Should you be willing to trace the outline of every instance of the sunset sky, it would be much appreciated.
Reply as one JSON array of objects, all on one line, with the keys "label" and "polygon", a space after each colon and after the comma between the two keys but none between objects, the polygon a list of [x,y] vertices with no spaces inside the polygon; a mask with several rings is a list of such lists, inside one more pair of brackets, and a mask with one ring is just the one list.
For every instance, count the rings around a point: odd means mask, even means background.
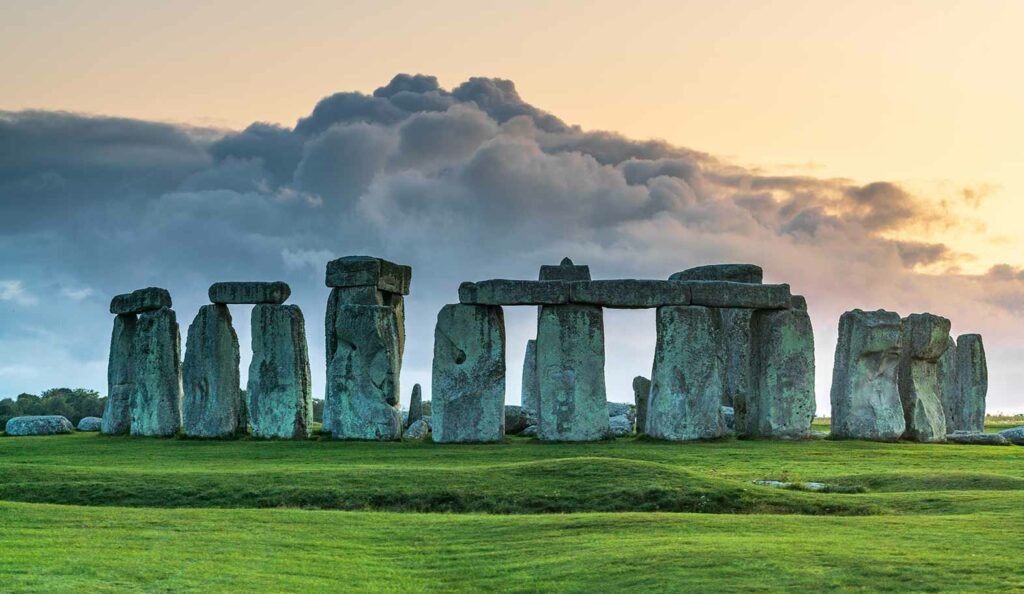
[{"label": "sunset sky", "polygon": [[[306,315],[317,398],[323,388],[323,265],[329,257],[371,252],[415,267],[403,399],[416,381],[428,388],[433,321],[440,304],[454,299],[457,280],[535,276],[538,265],[571,256],[601,277],[662,277],[695,264],[755,260],[771,282],[788,282],[808,297],[817,339],[818,414],[826,412],[838,314],[849,308],[931,311],[951,318],[955,331],[984,334],[990,367],[989,410],[1023,412],[1024,354],[1024,240],[1024,75],[1024,3],[1018,2],[402,2],[7,2],[0,7],[0,323],[0,398],[66,384],[104,391],[110,295],[149,284],[171,288],[183,334],[210,283],[240,274],[289,281]],[[631,376],[651,373],[653,313],[608,313],[608,374],[611,398],[626,401]],[[509,317],[509,402],[517,402],[523,344],[532,331],[529,312]],[[312,109],[334,93],[372,94],[402,72],[436,77],[436,82],[394,99],[397,88]],[[234,319],[244,344],[248,340],[247,313],[239,307]],[[497,82],[461,86],[473,77],[512,81],[516,94]],[[270,126],[239,134],[256,121]]]}]

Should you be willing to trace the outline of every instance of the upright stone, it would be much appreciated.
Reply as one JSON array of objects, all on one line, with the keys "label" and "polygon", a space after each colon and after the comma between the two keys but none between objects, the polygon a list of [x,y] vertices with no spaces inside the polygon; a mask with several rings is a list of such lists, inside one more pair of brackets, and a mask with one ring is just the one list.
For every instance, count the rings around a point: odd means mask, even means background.
[{"label": "upright stone", "polygon": [[947,433],[945,418],[941,398],[941,389],[938,371],[938,362],[947,347],[950,328],[950,320],[931,314],[912,314],[902,321],[902,345],[898,370],[898,388],[903,407],[906,426],[903,438],[921,442],[943,442]]},{"label": "upright stone", "polygon": [[505,331],[502,307],[452,304],[443,307],[438,315],[435,331],[432,376],[432,429],[434,442],[479,442],[500,441],[504,436],[505,364]]},{"label": "upright stone", "polygon": [[132,349],[135,339],[137,317],[133,314],[120,314],[115,317],[113,326],[108,363],[108,396],[105,403],[100,432],[107,434],[123,434],[129,432],[131,423],[130,405],[133,389],[133,378],[134,366],[132,358]]},{"label": "upright stone", "polygon": [[536,340],[530,339],[527,343],[523,366],[521,390],[521,406],[527,411],[534,416],[538,415],[539,407],[539,383],[537,371],[537,357]]},{"label": "upright stone", "polygon": [[252,359],[250,364],[246,398],[252,437],[257,438],[304,438],[310,435],[313,413],[310,369],[303,314],[297,305],[258,304],[254,306],[251,319],[252,337]]},{"label": "upright stone", "polygon": [[965,334],[957,337],[956,348],[958,386],[959,396],[956,409],[957,427],[950,428],[950,434],[955,430],[970,431],[984,431],[985,412],[988,383],[988,374],[986,357],[981,335],[977,334]]},{"label": "upright stone", "polygon": [[592,441],[607,438],[610,432],[604,373],[605,351],[604,346],[603,313],[600,307],[585,305],[557,305],[542,307],[538,324],[537,347],[537,364],[539,384],[538,438],[549,441]]},{"label": "upright stone", "polygon": [[591,280],[589,266],[585,265],[575,265],[570,258],[565,257],[559,265],[542,265],[539,274],[539,280],[546,281],[552,280],[571,281],[587,281]]},{"label": "upright stone", "polygon": [[226,305],[203,305],[188,330],[183,368],[183,429],[186,436],[214,438],[231,436],[246,431],[246,408],[240,388],[240,350],[237,336],[232,324],[232,318]]},{"label": "upright stone", "polygon": [[137,320],[135,336],[132,349],[133,373],[132,392],[130,404],[131,420],[130,434],[140,436],[173,436],[179,432],[181,425],[182,382],[180,356],[180,334],[175,312],[168,307],[143,312]]},{"label": "upright stone", "polygon": [[906,426],[897,385],[897,372],[902,341],[900,316],[896,313],[882,310],[868,312],[856,309],[844,313],[840,318],[830,397],[832,410],[831,433],[833,437],[883,441],[892,441],[901,438]]},{"label": "upright stone", "polygon": [[633,380],[632,386],[634,392],[635,414],[635,429],[638,434],[644,433],[646,423],[649,397],[651,386],[651,381],[643,376],[636,376]]},{"label": "upright stone", "polygon": [[957,364],[956,343],[952,336],[947,336],[947,349],[939,359],[937,371],[940,390],[940,394],[947,425],[947,432],[951,433],[960,428],[955,411],[959,401],[959,387],[957,379]]},{"label": "upright stone", "polygon": [[422,395],[421,387],[418,383],[414,385],[412,392],[409,409],[409,413],[406,428],[410,426],[415,422],[419,420],[423,417]]},{"label": "upright stone", "polygon": [[815,409],[814,379],[815,375],[814,340],[810,317],[805,309],[757,310],[751,318],[752,380],[749,393],[734,404],[735,427],[738,434],[749,437],[796,439],[809,436]]},{"label": "upright stone", "polygon": [[716,348],[720,337],[718,318],[710,308],[698,306],[666,306],[657,309],[657,339],[645,429],[645,433],[656,438],[675,441],[684,441],[716,438],[726,435],[726,426],[721,406],[723,389]]},{"label": "upright stone", "polygon": [[717,346],[720,368],[723,375],[723,396],[722,405],[741,409],[742,404],[751,388],[751,354],[752,350],[751,331],[751,320],[755,310],[740,308],[714,308],[713,313],[717,316],[720,329],[720,339]]},{"label": "upright stone", "polygon": [[330,403],[330,430],[333,437],[343,439],[398,440],[402,434],[402,421],[399,406],[399,377],[400,365],[399,344],[394,307],[373,305],[341,305],[336,308],[334,335],[335,343],[327,371],[327,398]]}]

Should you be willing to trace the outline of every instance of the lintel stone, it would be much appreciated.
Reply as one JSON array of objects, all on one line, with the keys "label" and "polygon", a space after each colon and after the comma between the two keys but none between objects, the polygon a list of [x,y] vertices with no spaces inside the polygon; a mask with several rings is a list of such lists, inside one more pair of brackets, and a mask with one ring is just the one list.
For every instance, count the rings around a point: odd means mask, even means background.
[{"label": "lintel stone", "polygon": [[714,264],[695,267],[672,274],[669,280],[704,281],[724,281],[757,284],[762,284],[763,272],[762,267],[752,264]]},{"label": "lintel stone", "polygon": [[380,290],[403,295],[409,295],[412,271],[410,266],[396,264],[389,261],[378,258],[366,256],[347,256],[328,262],[326,269],[326,286],[333,287],[375,286]]},{"label": "lintel stone", "polygon": [[534,281],[496,279],[477,282],[463,282],[459,288],[459,295],[461,304],[486,305],[553,305],[564,304],[569,301],[569,283],[560,281]]},{"label": "lintel stone", "polygon": [[690,301],[690,291],[687,283],[675,281],[626,279],[622,280],[603,280],[576,282],[570,283],[570,302],[597,305],[610,308],[650,308],[668,305],[688,305]]},{"label": "lintel stone", "polygon": [[786,309],[791,307],[791,299],[790,288],[788,284],[766,285],[724,281],[691,281],[687,283],[690,293],[690,305],[697,305],[709,307],[738,307],[756,309]]},{"label": "lintel stone", "polygon": [[211,302],[217,304],[283,304],[289,297],[291,292],[288,283],[279,282],[220,282],[212,284],[207,292]]},{"label": "lintel stone", "polygon": [[132,292],[115,296],[112,300],[110,306],[110,313],[115,315],[128,314],[135,314],[158,310],[164,307],[171,308],[172,304],[170,293],[166,289],[154,287],[143,288]]},{"label": "lintel stone", "polygon": [[587,281],[591,280],[589,266],[585,265],[575,265],[572,260],[567,257],[561,261],[560,265],[542,265],[540,271],[539,280],[544,281],[556,280],[573,281]]}]

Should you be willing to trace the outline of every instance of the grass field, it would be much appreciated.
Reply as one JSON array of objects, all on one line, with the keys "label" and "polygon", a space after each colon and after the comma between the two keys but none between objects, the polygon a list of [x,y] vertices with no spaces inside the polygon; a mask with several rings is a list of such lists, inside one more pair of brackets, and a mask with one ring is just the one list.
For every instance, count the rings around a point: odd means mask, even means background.
[{"label": "grass field", "polygon": [[[818,441],[790,442],[727,440],[695,444],[671,444],[634,439],[592,444],[546,444],[515,437],[502,444],[457,446],[422,443],[288,442],[165,440],[77,434],[34,438],[0,438],[0,591],[393,591],[681,591],[784,591],[788,590],[907,591],[1023,590],[1024,447],[999,447]],[[826,493],[756,486],[759,479],[825,482]]]}]

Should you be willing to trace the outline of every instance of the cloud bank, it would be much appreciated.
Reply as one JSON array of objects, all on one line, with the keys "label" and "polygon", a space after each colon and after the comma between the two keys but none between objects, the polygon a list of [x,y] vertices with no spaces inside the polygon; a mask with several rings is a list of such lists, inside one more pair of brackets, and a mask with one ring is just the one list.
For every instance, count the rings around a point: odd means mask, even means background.
[{"label": "cloud bank", "polygon": [[[955,331],[984,333],[990,359],[990,410],[1024,410],[1024,399],[1013,390],[1024,378],[1013,362],[1024,352],[1024,272],[1004,264],[981,276],[923,274],[922,268],[955,270],[961,255],[939,241],[907,241],[907,234],[940,238],[962,224],[945,208],[884,180],[860,186],[847,180],[770,175],[662,141],[636,141],[611,132],[582,130],[522,100],[511,81],[476,77],[448,91],[433,76],[399,75],[372,93],[342,92],[324,98],[292,128],[257,122],[238,132],[60,112],[0,112],[0,397],[64,384],[105,390],[105,366],[111,322],[106,306],[111,295],[151,284],[170,288],[184,332],[212,282],[223,280],[286,280],[306,316],[316,395],[322,396],[324,378],[323,317],[328,289],[322,285],[326,260],[351,253],[377,255],[414,266],[413,289],[408,301],[408,343],[402,381],[405,400],[415,381],[428,393],[434,319],[441,305],[456,300],[459,281],[498,277],[535,278],[540,265],[568,257],[590,265],[595,278],[662,277],[692,265],[737,261],[761,264],[769,282],[787,282],[808,298],[816,335],[819,412],[826,412],[838,315],[853,307],[932,312],[951,317]],[[650,372],[654,341],[652,312],[607,312],[609,396],[629,401],[631,377]],[[509,402],[518,401],[520,367],[526,339],[533,336],[534,311],[509,311]],[[232,309],[243,346],[249,341],[247,308]]]}]

